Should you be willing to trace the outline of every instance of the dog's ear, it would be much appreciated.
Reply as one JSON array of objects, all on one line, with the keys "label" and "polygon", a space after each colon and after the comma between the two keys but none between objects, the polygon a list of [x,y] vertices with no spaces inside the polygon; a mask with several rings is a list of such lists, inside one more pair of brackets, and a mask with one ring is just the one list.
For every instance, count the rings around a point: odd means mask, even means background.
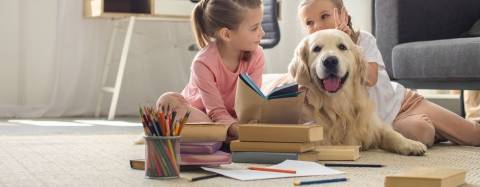
[{"label": "dog's ear", "polygon": [[307,38],[304,38],[298,45],[295,50],[293,59],[292,60],[289,65],[288,70],[290,74],[293,78],[297,79],[297,76],[303,74],[307,73],[308,74],[308,47],[309,47]]},{"label": "dog's ear", "polygon": [[360,76],[360,82],[362,85],[366,85],[367,83],[368,77],[367,72],[368,65],[363,55],[362,50],[359,46],[354,46],[353,51],[355,58],[355,62],[357,66],[357,75]]}]

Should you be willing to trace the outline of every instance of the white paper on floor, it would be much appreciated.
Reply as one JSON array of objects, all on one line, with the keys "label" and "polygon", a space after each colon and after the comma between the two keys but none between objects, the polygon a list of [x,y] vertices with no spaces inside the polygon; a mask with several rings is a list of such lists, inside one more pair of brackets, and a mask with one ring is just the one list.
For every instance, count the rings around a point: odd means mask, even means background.
[{"label": "white paper on floor", "polygon": [[251,180],[272,179],[276,178],[299,177],[314,176],[337,175],[344,174],[344,172],[332,169],[315,162],[303,161],[291,160],[287,160],[279,164],[273,165],[266,168],[282,169],[291,170],[295,170],[297,174],[292,174],[275,172],[271,172],[251,170],[243,168],[237,168],[232,165],[226,165],[214,168],[202,167],[202,169],[220,174],[224,176],[244,181]]}]

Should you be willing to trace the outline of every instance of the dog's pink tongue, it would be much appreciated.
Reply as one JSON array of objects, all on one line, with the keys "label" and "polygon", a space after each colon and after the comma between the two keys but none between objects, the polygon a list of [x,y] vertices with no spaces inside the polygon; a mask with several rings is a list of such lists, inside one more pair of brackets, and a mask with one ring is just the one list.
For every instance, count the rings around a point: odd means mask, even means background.
[{"label": "dog's pink tongue", "polygon": [[326,90],[327,91],[331,92],[335,92],[339,89],[340,85],[340,81],[341,81],[339,78],[335,77],[331,77],[323,80],[323,84]]}]

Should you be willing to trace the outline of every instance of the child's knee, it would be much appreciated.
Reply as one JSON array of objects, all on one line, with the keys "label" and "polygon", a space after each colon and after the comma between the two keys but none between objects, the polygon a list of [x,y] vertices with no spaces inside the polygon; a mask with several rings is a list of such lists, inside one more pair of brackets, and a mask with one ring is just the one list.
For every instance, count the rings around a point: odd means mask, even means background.
[{"label": "child's knee", "polygon": [[174,92],[167,92],[163,94],[159,97],[159,100],[177,100],[184,99],[182,95],[178,93]]},{"label": "child's knee", "polygon": [[180,93],[174,92],[167,92],[163,94],[159,97],[183,97]]},{"label": "child's knee", "polygon": [[435,138],[435,128],[432,122],[428,116],[423,114],[416,115],[412,115],[397,121],[393,125],[394,129],[399,132],[407,138],[414,140],[419,141],[430,147],[433,145]]},{"label": "child's knee", "polygon": [[177,107],[188,106],[188,102],[186,100],[181,94],[174,92],[169,92],[162,94],[158,99],[155,106],[171,105]]}]

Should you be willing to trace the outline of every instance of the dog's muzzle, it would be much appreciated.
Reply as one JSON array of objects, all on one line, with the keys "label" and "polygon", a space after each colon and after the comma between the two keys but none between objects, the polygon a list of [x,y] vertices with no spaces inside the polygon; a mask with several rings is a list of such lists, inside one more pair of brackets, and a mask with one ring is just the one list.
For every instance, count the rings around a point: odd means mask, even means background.
[{"label": "dog's muzzle", "polygon": [[321,86],[324,90],[330,93],[334,93],[341,89],[343,85],[346,81],[349,75],[349,72],[348,72],[342,77],[338,77],[337,75],[331,74],[327,76],[327,77],[323,79],[319,79]]},{"label": "dog's muzzle", "polygon": [[[339,68],[339,62],[340,62],[336,56],[329,56],[322,60],[320,64],[316,64],[321,66],[323,67],[318,67],[314,70],[316,73],[316,81],[320,88],[330,93],[334,93],[340,90],[346,81],[348,77],[349,73],[347,72],[343,75],[344,74],[340,75]],[[319,71],[319,70],[322,72],[316,72]]]}]

